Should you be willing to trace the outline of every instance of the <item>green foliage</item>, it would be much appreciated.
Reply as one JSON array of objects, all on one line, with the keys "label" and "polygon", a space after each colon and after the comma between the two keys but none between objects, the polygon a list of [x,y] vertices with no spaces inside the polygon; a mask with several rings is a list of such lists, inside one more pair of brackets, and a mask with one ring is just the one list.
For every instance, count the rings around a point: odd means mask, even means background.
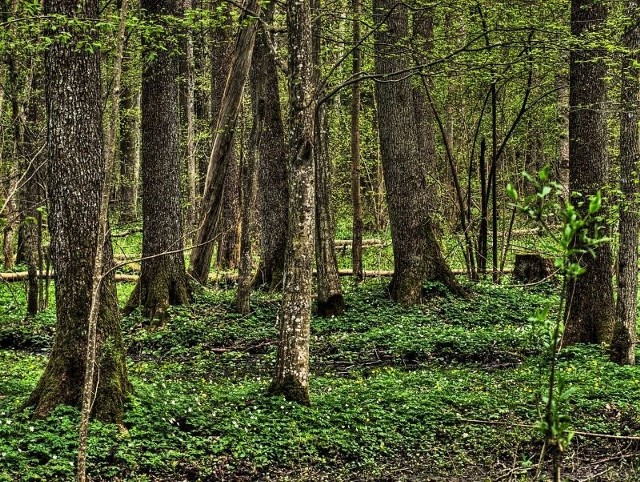
[{"label": "green foliage", "polygon": [[[384,280],[372,280],[360,285],[344,283],[348,309],[341,317],[312,319],[312,407],[303,407],[266,394],[275,358],[275,319],[280,303],[277,295],[256,292],[253,312],[244,318],[232,312],[233,291],[205,290],[198,294],[191,308],[174,308],[167,326],[154,330],[144,329],[137,314],[124,319],[125,341],[130,355],[129,372],[134,388],[125,419],[126,430],[94,421],[90,433],[90,475],[97,480],[201,480],[226,478],[316,480],[331,472],[337,481],[360,477],[396,479],[398,467],[410,466],[414,476],[476,477],[503,462],[522,460],[523,471],[540,451],[532,428],[536,420],[547,335],[545,327],[527,322],[535,308],[558,300],[557,287],[545,284],[533,289],[485,284],[473,285],[470,299],[456,299],[437,283],[424,286],[431,298],[422,305],[406,310],[387,300]],[[0,357],[0,480],[70,480],[75,462],[77,410],[61,406],[47,420],[32,420],[20,406],[43,370],[47,357],[30,351],[3,348]],[[572,425],[584,430],[628,434],[640,428],[638,368],[612,365],[597,347],[563,350],[557,362],[568,386],[575,387],[572,397],[559,401],[564,408],[556,413],[572,412]],[[7,329],[20,329],[21,317],[7,310],[0,317]],[[465,420],[498,421],[497,425],[476,425]],[[609,450],[610,446],[592,442],[592,450]],[[16,308],[23,300],[23,294],[15,292]],[[53,321],[46,312],[42,325]]]}]

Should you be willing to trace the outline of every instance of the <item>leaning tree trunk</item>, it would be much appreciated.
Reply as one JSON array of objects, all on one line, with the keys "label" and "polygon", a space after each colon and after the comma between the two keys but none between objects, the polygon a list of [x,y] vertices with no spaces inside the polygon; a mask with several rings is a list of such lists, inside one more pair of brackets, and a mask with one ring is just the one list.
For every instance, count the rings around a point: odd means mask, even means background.
[{"label": "leaning tree trunk", "polygon": [[[62,43],[53,42],[45,54],[46,97],[48,118],[47,135],[49,163],[48,170],[48,190],[50,201],[49,222],[56,275],[56,331],[52,351],[46,369],[26,404],[35,407],[35,416],[45,417],[59,404],[80,406],[86,366],[87,322],[91,303],[92,277],[98,248],[99,214],[105,172],[102,131],[100,66],[98,55],[81,48],[73,40]],[[102,282],[100,310],[97,326],[97,357],[100,376],[92,411],[97,418],[107,421],[121,422],[123,416],[125,396],[129,388],[127,377],[114,277],[109,273]],[[77,2],[66,0],[45,1],[45,14],[77,18],[79,14],[92,19],[98,17],[98,1],[84,2],[84,11],[79,12]],[[110,240],[107,234],[105,245],[105,266],[109,266],[112,258]],[[79,40],[76,32],[70,30],[71,39]]]},{"label": "leaning tree trunk", "polygon": [[[622,72],[620,140],[620,187],[623,198],[619,220],[620,242],[618,257],[618,296],[616,308],[616,319],[611,346],[611,360],[621,364],[635,364],[636,328],[636,312],[638,285],[638,237],[640,233],[638,174],[640,153],[639,145],[640,137],[638,128],[639,118],[640,70],[637,65],[640,60],[640,27],[635,21],[625,34],[624,43],[629,52],[624,58]],[[631,0],[626,3],[630,19],[637,19],[638,5],[637,0]]]},{"label": "leaning tree trunk", "polygon": [[[267,286],[271,291],[282,288],[287,228],[287,203],[288,191],[286,175],[286,152],[284,130],[282,118],[276,61],[267,43],[266,36],[270,34],[262,27],[257,35],[250,78],[250,90],[253,103],[262,103],[263,108],[260,113],[264,118],[261,122],[263,128],[258,147],[259,158],[258,183],[258,197],[260,224],[260,262],[254,284],[256,286]],[[273,18],[275,3],[271,2],[265,12],[265,21],[270,22]]]},{"label": "leaning tree trunk", "polygon": [[[569,117],[570,161],[570,192],[580,193],[581,197],[572,199],[582,217],[588,215],[588,197],[594,195],[606,186],[608,169],[606,115],[606,78],[607,71],[603,51],[595,48],[577,48],[571,52],[570,67],[570,112]],[[612,257],[610,244],[606,243],[595,250],[595,256],[581,254],[581,262],[586,269],[585,273],[569,283],[567,291],[567,320],[563,344],[568,345],[575,343],[598,343],[610,341],[615,315],[612,282]],[[587,0],[572,0],[571,21],[572,34],[577,38],[602,29],[606,20],[607,10],[604,3]],[[595,226],[588,227],[593,235]]]},{"label": "leaning tree trunk", "polygon": [[[155,56],[147,65],[142,77],[142,184],[143,232],[141,273],[140,278],[129,300],[125,311],[129,312],[140,304],[145,315],[156,323],[163,323],[169,305],[189,304],[189,293],[183,251],[179,148],[178,107],[178,59],[169,49],[157,49],[155,44],[147,42],[144,46],[144,59],[153,52]],[[177,15],[179,8],[176,0],[142,0],[141,7],[153,20],[163,22],[164,15]]]},{"label": "leaning tree trunk", "polygon": [[412,305],[421,299],[423,282],[427,280],[439,280],[459,292],[459,288],[445,262],[435,235],[429,211],[428,185],[426,180],[428,175],[426,162],[420,158],[411,80],[404,75],[392,75],[410,68],[410,57],[401,45],[409,35],[408,9],[406,5],[397,4],[390,0],[375,0],[374,5],[374,17],[376,23],[382,22],[384,27],[375,31],[375,62],[377,75],[386,76],[383,82],[376,83],[376,93],[378,109],[380,144],[390,221],[394,255],[394,274],[389,288],[391,298],[405,305]]},{"label": "leaning tree trunk", "polygon": [[[331,169],[329,153],[327,105],[323,104],[317,107],[314,123],[315,165],[315,180],[316,220],[315,225],[316,241],[317,301],[317,312],[320,316],[327,317],[339,315],[344,312],[345,304],[338,273],[335,249],[335,232],[334,221],[331,203]],[[317,85],[321,74],[321,27],[320,4],[319,0],[312,0],[312,9],[315,14],[312,48],[313,48],[314,84]]]},{"label": "leaning tree trunk", "polygon": [[276,372],[270,388],[271,393],[284,395],[288,399],[304,404],[310,404],[309,387],[309,348],[312,292],[312,260],[314,249],[314,217],[315,213],[314,172],[314,125],[315,95],[313,83],[311,9],[310,0],[287,3],[287,18],[289,57],[288,62],[289,74],[290,134],[291,132],[288,168],[289,206],[288,231],[281,315],[279,321],[279,342],[276,361]]},{"label": "leaning tree trunk", "polygon": [[[203,285],[207,280],[213,252],[213,243],[222,209],[222,198],[229,167],[233,145],[235,124],[239,112],[244,86],[248,77],[254,44],[257,21],[252,20],[244,13],[240,21],[241,27],[236,40],[230,64],[229,72],[220,104],[212,149],[208,167],[202,203],[202,214],[191,255],[191,275]],[[257,0],[248,0],[246,8],[249,12],[259,12]]]}]

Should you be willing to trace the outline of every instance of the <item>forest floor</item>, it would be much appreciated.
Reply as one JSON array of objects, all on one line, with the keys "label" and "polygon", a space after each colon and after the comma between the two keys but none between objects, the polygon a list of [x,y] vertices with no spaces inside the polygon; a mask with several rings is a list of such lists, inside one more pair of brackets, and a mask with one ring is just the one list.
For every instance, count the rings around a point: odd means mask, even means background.
[{"label": "forest floor", "polygon": [[[472,285],[469,299],[456,299],[436,284],[426,286],[426,302],[406,310],[387,300],[384,279],[370,280],[359,287],[344,279],[347,313],[332,319],[313,318],[311,349],[311,407],[303,407],[266,394],[275,360],[278,295],[255,293],[249,317],[232,312],[234,289],[201,289],[190,308],[173,308],[168,325],[148,331],[137,314],[123,319],[129,374],[134,390],[128,404],[124,429],[94,421],[90,433],[90,473],[94,481],[401,481],[471,481],[548,480],[551,467],[536,426],[548,373],[543,354],[544,329],[529,320],[539,309],[558,303],[557,285],[542,285],[532,288],[483,283]],[[43,371],[54,328],[54,307],[25,322],[23,286],[16,283],[0,285],[0,481],[73,480],[78,412],[62,406],[47,420],[32,420],[21,406]],[[569,416],[576,434],[562,460],[565,480],[640,480],[640,423],[640,367],[620,367],[609,362],[603,348],[594,346],[563,349],[559,369],[574,393],[559,409]],[[124,302],[132,286],[120,284],[119,295]]]}]

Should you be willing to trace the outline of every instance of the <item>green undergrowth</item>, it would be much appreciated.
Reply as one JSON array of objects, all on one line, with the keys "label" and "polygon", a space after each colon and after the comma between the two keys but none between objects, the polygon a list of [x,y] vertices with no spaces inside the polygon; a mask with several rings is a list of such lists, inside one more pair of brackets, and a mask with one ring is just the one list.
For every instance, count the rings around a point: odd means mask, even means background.
[{"label": "green undergrowth", "polygon": [[[540,366],[541,336],[528,321],[533,312],[557,300],[556,286],[544,285],[534,289],[476,284],[467,299],[456,299],[438,284],[427,285],[425,303],[406,310],[386,299],[385,280],[372,280],[358,287],[345,280],[347,310],[343,316],[313,320],[311,348],[312,364],[312,407],[303,407],[266,394],[274,364],[278,295],[255,293],[250,316],[241,316],[232,312],[234,290],[200,290],[190,308],[173,308],[168,325],[150,331],[137,313],[122,320],[134,392],[129,401],[124,429],[94,421],[90,435],[90,470],[93,480],[169,481],[186,480],[427,480],[434,478],[470,480],[535,479],[542,446],[540,435],[530,427],[537,422],[540,394],[547,372]],[[55,320],[50,311],[23,323],[19,296],[14,291],[15,305],[2,303],[0,310],[0,376],[0,480],[73,480],[78,411],[61,406],[47,420],[32,420],[21,406],[44,368]],[[640,431],[640,369],[611,365],[601,347],[578,347],[563,350],[559,365],[576,391],[569,404],[575,430],[629,436]],[[636,480],[638,442],[578,435],[567,457],[567,476],[577,479],[599,471],[604,474],[600,480]],[[6,333],[21,332],[21,341],[12,346]],[[0,290],[3,303],[7,293]]]}]

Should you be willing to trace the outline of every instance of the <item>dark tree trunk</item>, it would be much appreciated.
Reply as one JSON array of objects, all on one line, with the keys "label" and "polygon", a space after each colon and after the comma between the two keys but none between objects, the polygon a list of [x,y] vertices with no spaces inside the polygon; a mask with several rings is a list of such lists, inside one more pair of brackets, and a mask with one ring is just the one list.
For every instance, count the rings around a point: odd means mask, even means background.
[{"label": "dark tree trunk", "polygon": [[253,123],[249,141],[248,151],[241,170],[241,177],[242,181],[240,201],[242,219],[241,224],[240,262],[238,272],[238,286],[235,303],[237,311],[245,316],[250,310],[250,297],[252,286],[252,241],[254,230],[254,217],[257,189],[257,173],[258,147],[263,127],[262,123],[264,119],[264,103],[260,101],[252,106],[253,114]]},{"label": "dark tree trunk", "polygon": [[[230,63],[229,72],[220,104],[219,112],[212,112],[217,118],[214,140],[208,167],[202,203],[202,214],[191,255],[191,275],[202,284],[207,282],[213,252],[213,242],[221,224],[219,221],[222,214],[223,194],[232,162],[232,154],[234,143],[234,130],[241,103],[242,96],[250,67],[257,23],[243,15]],[[246,5],[248,11],[259,12],[257,0],[249,0]],[[237,213],[236,216],[234,229],[237,229]]]},{"label": "dark tree trunk", "polygon": [[[345,304],[338,273],[335,249],[335,226],[331,201],[331,164],[329,154],[327,104],[322,104],[317,107],[314,125],[314,138],[315,190],[316,210],[315,229],[317,285],[317,312],[319,316],[327,317],[340,315],[344,312]],[[312,9],[314,16],[312,48],[313,52],[314,78],[313,83],[317,86],[321,73],[321,26],[320,4],[319,0],[312,0]]]},{"label": "dark tree trunk", "polygon": [[[189,293],[183,253],[183,241],[181,203],[178,114],[178,58],[168,50],[156,49],[154,57],[143,72],[141,105],[142,111],[142,183],[143,233],[141,275],[126,308],[127,313],[140,304],[145,315],[156,322],[162,323],[169,305],[189,304]],[[141,6],[152,19],[162,22],[164,15],[175,15],[180,11],[176,0],[143,0]],[[143,46],[145,59],[153,51],[154,45],[148,44]]]},{"label": "dark tree trunk", "polygon": [[[263,102],[263,129],[259,144],[258,199],[260,222],[260,262],[254,285],[258,286],[267,285],[270,290],[281,289],[284,266],[287,226],[287,205],[288,191],[286,175],[286,150],[276,66],[276,62],[264,37],[269,34],[261,27],[256,40],[250,79],[252,103]],[[271,21],[275,3],[270,3],[265,13],[265,21]]]},{"label": "dark tree trunk", "polygon": [[[24,153],[24,158],[22,172],[24,172],[24,183],[21,187],[19,200],[21,215],[21,248],[28,273],[27,302],[27,316],[32,317],[36,315],[40,307],[40,289],[38,275],[40,242],[39,227],[41,216],[39,209],[44,205],[44,190],[42,184],[43,178],[40,169],[44,157],[38,153],[36,134],[38,127],[41,98],[33,94],[25,116],[26,121],[24,137],[24,144],[21,149]],[[33,87],[37,87],[35,76],[33,80]],[[37,89],[32,88],[32,92]]]},{"label": "dark tree trunk", "polygon": [[[358,282],[364,279],[362,251],[363,227],[360,172],[360,106],[361,102],[360,95],[360,82],[355,82],[352,87],[351,116],[351,195],[353,208],[352,229],[352,266],[354,279]],[[353,44],[352,75],[357,75],[361,70],[361,53],[359,45],[361,41],[361,31],[360,26],[361,4],[360,0],[352,0],[352,11],[354,16],[353,25]]]},{"label": "dark tree trunk", "polygon": [[[120,123],[119,144],[120,160],[119,193],[118,197],[120,218],[120,223],[131,223],[137,220],[138,189],[140,164],[138,143],[140,128],[138,104],[139,98],[138,89],[131,86],[125,86],[120,97]],[[126,70],[130,67],[128,62],[124,64]],[[135,76],[137,82],[140,78]],[[122,77],[127,78],[126,74]]]},{"label": "dark tree trunk", "polygon": [[289,60],[290,145],[288,168],[289,217],[282,306],[279,322],[279,342],[276,361],[276,373],[270,388],[271,393],[284,395],[288,399],[304,404],[310,404],[309,387],[309,348],[312,290],[312,261],[314,250],[314,217],[315,213],[314,172],[314,125],[315,95],[313,83],[311,7],[309,0],[287,3],[287,17]]},{"label": "dark tree trunk", "polygon": [[620,187],[623,198],[619,217],[620,243],[618,257],[618,295],[616,309],[616,318],[611,345],[611,360],[621,364],[635,364],[637,295],[638,289],[638,238],[640,231],[640,224],[638,195],[640,191],[637,183],[638,179],[640,151],[639,147],[640,137],[638,126],[640,119],[639,113],[640,71],[637,66],[640,61],[640,27],[637,23],[638,13],[638,1],[630,0],[627,4],[627,14],[633,24],[624,35],[624,45],[630,52],[624,57],[622,71],[620,141]]},{"label": "dark tree trunk", "polygon": [[[56,331],[52,351],[46,369],[26,404],[35,407],[35,416],[46,416],[59,404],[80,406],[85,372],[87,322],[91,301],[93,267],[96,259],[100,208],[104,174],[99,56],[80,48],[73,41],[51,44],[45,57],[46,94],[48,119],[48,184],[50,203],[49,222],[52,240],[52,249],[57,278],[56,287]],[[94,415],[101,420],[120,422],[123,416],[124,397],[129,390],[114,279],[111,273],[102,281],[101,306],[97,327],[97,349],[100,375],[93,410]],[[74,0],[45,1],[45,13],[66,15],[73,19],[78,17],[78,4]],[[92,19],[98,17],[98,1],[86,3],[82,15]],[[111,260],[110,238],[105,245],[107,267]]]},{"label": "dark tree trunk", "polygon": [[[570,162],[570,191],[580,193],[581,197],[573,199],[580,214],[585,217],[588,212],[588,197],[603,189],[607,182],[608,165],[606,121],[606,78],[607,70],[602,51],[591,48],[579,48],[571,51],[570,68],[570,112],[569,116]],[[612,282],[612,257],[610,244],[606,243],[595,250],[595,258],[588,254],[581,257],[581,262],[586,269],[585,273],[569,283],[567,294],[567,321],[563,344],[568,345],[575,343],[598,343],[610,341],[615,315]],[[603,29],[607,15],[607,9],[603,2],[591,0],[571,0],[571,24],[572,34],[579,39],[587,33]]]},{"label": "dark tree trunk", "polygon": [[403,41],[409,36],[408,8],[388,0],[375,0],[374,5],[374,19],[376,23],[383,22],[383,28],[375,31],[375,61],[377,74],[390,76],[383,82],[376,83],[380,142],[394,253],[394,274],[389,288],[391,298],[405,305],[411,305],[421,300],[423,282],[427,280],[440,280],[458,292],[459,288],[444,260],[434,232],[432,220],[429,214],[429,206],[427,178],[428,174],[426,162],[420,158],[411,79],[391,74],[410,67],[410,57],[402,46]]},{"label": "dark tree trunk", "polygon": [[241,186],[239,161],[232,146],[230,149],[229,158],[224,183],[222,198],[221,218],[219,221],[219,231],[217,235],[217,264],[219,268],[224,270],[235,269],[238,265],[240,242],[240,190]]}]

